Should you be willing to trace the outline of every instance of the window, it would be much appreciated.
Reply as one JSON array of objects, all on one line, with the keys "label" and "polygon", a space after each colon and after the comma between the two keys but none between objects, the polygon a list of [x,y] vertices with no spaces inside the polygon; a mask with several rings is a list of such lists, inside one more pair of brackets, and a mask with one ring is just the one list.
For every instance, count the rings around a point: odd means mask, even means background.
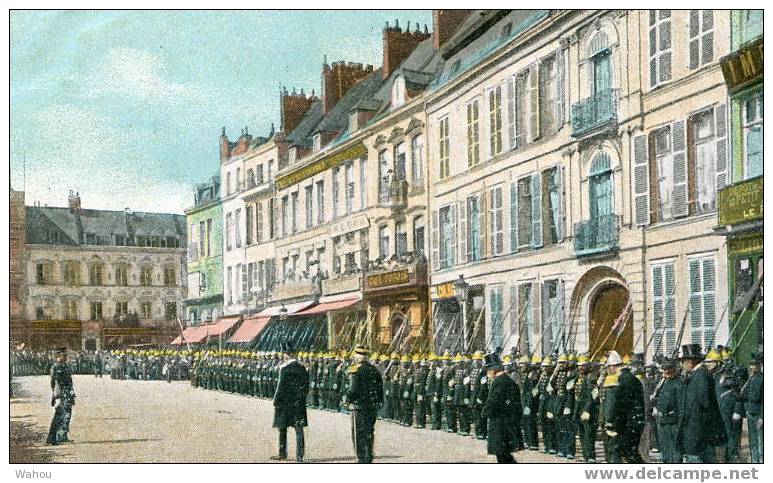
[{"label": "window", "polygon": [[256,206],[256,218],[255,222],[256,226],[256,242],[261,243],[263,240],[263,206],[262,202],[258,202]]},{"label": "window", "polygon": [[394,179],[398,181],[402,181],[406,179],[406,150],[404,143],[400,143],[395,146],[394,151]]},{"label": "window", "polygon": [[389,246],[390,244],[388,228],[385,224],[384,226],[379,227],[379,257],[383,259],[388,258],[389,254]]},{"label": "window", "polygon": [[256,276],[256,262],[251,262],[247,264],[246,279],[246,287],[245,296],[249,299],[251,298],[253,291],[253,282]]},{"label": "window", "polygon": [[120,264],[115,267],[115,284],[118,286],[128,286],[128,267],[124,264]]},{"label": "window", "polygon": [[241,245],[241,209],[237,209],[235,212],[235,221],[234,225],[235,241],[235,247],[240,249]]},{"label": "window", "polygon": [[164,314],[165,320],[172,320],[176,319],[177,315],[177,303],[173,301],[165,303],[165,309]]},{"label": "window", "polygon": [[207,250],[208,244],[208,240],[207,238],[208,234],[206,231],[205,221],[199,221],[199,251],[198,255],[200,259],[203,257],[208,256]]},{"label": "window", "polygon": [[249,247],[253,242],[253,224],[254,220],[253,215],[253,210],[252,206],[247,206],[245,209],[245,242]]},{"label": "window", "polygon": [[283,196],[281,202],[281,232],[282,236],[287,236],[288,232],[288,227],[289,205],[289,200],[288,196]]},{"label": "window", "polygon": [[502,255],[504,248],[504,236],[503,213],[503,199],[501,187],[497,187],[490,190],[490,217],[489,215],[490,225],[489,229],[490,233],[491,247],[491,256]]},{"label": "window", "polygon": [[670,80],[671,76],[672,50],[671,23],[671,10],[650,10],[649,15],[649,67],[650,87],[655,87]]},{"label": "window", "polygon": [[589,179],[589,188],[590,220],[597,220],[601,217],[613,214],[613,190],[612,179],[611,160],[608,154],[601,152],[594,157],[591,168]]},{"label": "window", "polygon": [[467,159],[469,168],[479,163],[480,159],[479,139],[480,135],[479,128],[479,110],[478,101],[474,99],[471,103],[467,104]]},{"label": "window", "polygon": [[531,181],[530,176],[517,180],[517,228],[517,249],[521,250],[529,247],[532,242],[532,217],[533,213],[532,206],[532,202]]},{"label": "window", "polygon": [[235,186],[235,190],[238,194],[243,188],[243,183],[241,177],[241,170],[238,166],[236,169]]},{"label": "window", "polygon": [[291,203],[292,215],[292,233],[296,233],[298,229],[299,202],[299,192],[298,191],[291,193],[291,199],[292,205]]},{"label": "window", "polygon": [[53,283],[53,264],[49,262],[41,262],[36,264],[36,281],[38,285],[44,285]]},{"label": "window", "polygon": [[503,328],[503,305],[502,300],[503,292],[503,288],[501,284],[497,284],[492,286],[491,286],[489,299],[491,318],[491,341],[490,343],[492,347],[501,347],[503,340]]},{"label": "window", "polygon": [[411,167],[412,179],[414,187],[420,187],[423,183],[423,174],[424,170],[423,155],[423,135],[420,134],[413,137],[411,141]]},{"label": "window", "polygon": [[319,181],[316,183],[317,191],[317,224],[323,224],[325,219],[324,208],[324,181]]},{"label": "window", "polygon": [[229,195],[231,194],[231,174],[232,173],[228,172],[226,174],[226,194]]},{"label": "window", "polygon": [[146,319],[148,319],[152,317],[152,303],[148,301],[144,301],[140,303],[140,314],[141,318]]},{"label": "window", "polygon": [[152,267],[148,266],[142,266],[140,269],[140,282],[141,286],[152,286]]},{"label": "window", "polygon": [[743,179],[749,179],[763,174],[763,105],[763,92],[760,90],[742,101],[743,130],[744,144],[744,168]]},{"label": "window", "polygon": [[360,174],[360,209],[366,209],[368,205],[368,198],[367,194],[368,190],[367,177],[367,158],[360,158]]},{"label": "window", "polygon": [[207,257],[212,256],[212,219],[207,219],[206,226],[206,253]]},{"label": "window", "polygon": [[407,236],[406,227],[404,222],[398,222],[395,227],[395,239],[396,255],[405,255],[407,252],[407,242],[408,244]]},{"label": "window", "polygon": [[514,105],[515,114],[514,139],[511,140],[512,146],[514,148],[524,146],[529,138],[529,104],[530,100],[529,93],[529,86],[528,82],[529,78],[528,70],[516,76],[515,81],[515,107]]},{"label": "window", "polygon": [[[693,195],[695,202],[695,212],[699,214],[716,210],[716,155],[714,110],[710,109],[691,117],[689,123],[692,133],[693,146],[690,151],[690,164],[694,166],[696,177],[694,184],[695,188]],[[688,168],[688,173],[692,170]]]},{"label": "window", "polygon": [[676,303],[675,292],[676,288],[674,266],[674,262],[661,262],[652,265],[653,315],[653,335],[652,345],[654,354],[666,355],[673,353],[676,342],[676,335],[675,331],[676,323]]},{"label": "window", "polygon": [[256,185],[262,184],[264,181],[263,169],[263,165],[262,164],[257,166],[256,167],[255,181]]},{"label": "window", "polygon": [[540,62],[539,69],[539,116],[540,136],[544,137],[554,133],[558,130],[559,125],[556,113],[557,103],[559,99],[557,89],[558,84],[557,79],[557,69],[555,56],[550,56]]},{"label": "window", "polygon": [[172,286],[176,286],[176,270],[174,266],[167,266],[164,270],[164,285],[169,287]]},{"label": "window", "polygon": [[555,351],[563,352],[567,349],[562,346],[562,326],[564,326],[564,299],[563,280],[554,279],[543,282],[542,287],[542,299],[541,326],[544,353],[551,353]]},{"label": "window", "polygon": [[406,101],[406,86],[404,77],[401,75],[397,75],[394,79],[392,88],[391,99],[391,106],[393,109],[402,106]]},{"label": "window", "polygon": [[688,69],[695,69],[713,61],[714,54],[713,37],[714,37],[713,30],[714,25],[713,10],[689,10],[689,56]]},{"label": "window", "polygon": [[89,268],[89,281],[90,285],[103,285],[103,265],[100,263],[92,263]]},{"label": "window", "polygon": [[79,284],[79,278],[80,267],[78,262],[70,261],[64,263],[63,278],[65,284],[73,286]]},{"label": "window", "polygon": [[737,47],[752,41],[763,35],[763,10],[760,9],[756,10],[740,10],[740,27],[738,30],[739,34],[738,45],[734,42],[732,46]]},{"label": "window", "polygon": [[672,151],[671,132],[670,126],[666,126],[653,132],[652,137],[654,145],[655,165],[657,180],[658,220],[670,220],[674,218],[672,196],[672,192],[674,185],[674,167]]},{"label": "window", "polygon": [[545,227],[543,244],[551,244],[556,243],[562,240],[564,231],[563,208],[562,175],[562,170],[557,166],[542,171],[543,201],[543,218]]},{"label": "window", "polygon": [[716,312],[715,289],[715,271],[714,256],[706,256],[693,258],[688,261],[690,282],[689,281],[690,297],[690,314],[691,342],[699,344],[703,347],[712,347],[714,342],[713,338]]},{"label": "window", "polygon": [[128,315],[128,302],[124,301],[118,301],[116,302],[115,311],[115,315],[120,317]]},{"label": "window", "polygon": [[232,248],[232,213],[227,213],[226,216],[226,225],[225,229],[226,235],[226,248],[229,252]]},{"label": "window", "polygon": [[345,198],[345,206],[346,214],[350,214],[353,210],[354,190],[355,192],[354,181],[354,166],[353,162],[348,162],[345,166],[345,185],[346,189]]},{"label": "window", "polygon": [[90,304],[90,320],[99,320],[103,318],[103,307],[102,302],[98,301],[91,301]]},{"label": "window", "polygon": [[332,197],[333,195],[333,218],[337,218],[339,215],[339,198],[340,182],[339,178],[340,168],[338,167],[334,167],[332,172],[333,190]]},{"label": "window", "polygon": [[455,252],[456,228],[455,211],[453,206],[447,206],[439,210],[440,238],[440,251],[439,260],[441,269],[452,267],[455,263]]},{"label": "window", "polygon": [[313,226],[313,185],[308,185],[310,186],[305,187],[305,226],[307,230]]},{"label": "window", "polygon": [[227,272],[226,281],[227,303],[229,305],[233,304],[233,267],[227,267],[226,274]]},{"label": "window", "polygon": [[489,155],[492,157],[502,152],[502,90],[500,85],[488,92],[489,114]]},{"label": "window", "polygon": [[439,179],[447,178],[450,174],[450,156],[449,149],[450,151],[449,130],[449,121],[448,117],[439,120]]},{"label": "window", "polygon": [[535,349],[533,340],[534,332],[534,309],[532,283],[522,283],[518,285],[518,330],[521,335],[518,340],[523,340],[521,348],[525,353],[529,353]]},{"label": "window", "polygon": [[244,266],[240,263],[235,266],[234,278],[235,276],[234,285],[234,289],[236,293],[235,301],[238,303],[241,303],[243,298],[244,292],[243,280],[247,276],[242,274],[243,267]]},{"label": "window", "polygon": [[390,178],[389,177],[390,170],[389,169],[387,151],[385,150],[381,150],[378,155],[379,196],[379,202],[385,202],[388,198]]},{"label": "window", "polygon": [[73,320],[77,320],[79,316],[78,315],[78,305],[76,299],[65,299],[64,302],[64,315],[63,313],[65,319]]},{"label": "window", "polygon": [[467,198],[467,208],[468,231],[467,240],[467,259],[470,261],[476,261],[482,259],[482,243],[481,220],[481,212],[480,197],[476,195]]},{"label": "window", "polygon": [[418,253],[424,253],[425,249],[425,224],[423,216],[416,216],[413,223],[414,227],[414,250]]}]

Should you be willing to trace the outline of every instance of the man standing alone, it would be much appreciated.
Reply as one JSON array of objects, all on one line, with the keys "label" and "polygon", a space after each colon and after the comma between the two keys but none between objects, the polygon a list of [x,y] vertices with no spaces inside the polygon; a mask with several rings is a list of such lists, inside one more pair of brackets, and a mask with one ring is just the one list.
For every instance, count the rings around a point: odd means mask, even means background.
[{"label": "man standing alone", "polygon": [[47,444],[52,445],[56,445],[70,441],[68,435],[72,411],[72,407],[75,403],[75,394],[72,379],[71,370],[67,362],[66,348],[62,348],[57,351],[56,361],[51,368],[51,378],[50,383],[52,392],[51,405],[56,409],[50,427],[49,433],[47,439]]},{"label": "man standing alone", "polygon": [[286,348],[283,352],[285,362],[279,367],[279,376],[276,391],[274,395],[274,405],[275,409],[273,425],[279,432],[279,454],[271,457],[272,460],[287,460],[287,427],[294,427],[296,437],[296,462],[303,462],[305,444],[304,439],[304,427],[308,425],[308,421],[306,409],[306,399],[309,388],[309,376],[307,371],[292,355],[290,349]]},{"label": "man standing alone", "polygon": [[486,354],[484,367],[490,384],[488,397],[481,411],[481,416],[488,419],[488,433],[487,450],[488,454],[495,455],[498,463],[516,463],[512,453],[522,447],[520,427],[521,407],[520,396],[517,384],[504,370],[503,365],[497,354]]},{"label": "man standing alone", "polygon": [[345,398],[351,404],[352,436],[358,463],[372,463],[373,459],[374,433],[377,416],[384,399],[382,374],[369,361],[367,349],[359,346],[354,350],[355,363],[350,366],[349,370],[351,381]]}]

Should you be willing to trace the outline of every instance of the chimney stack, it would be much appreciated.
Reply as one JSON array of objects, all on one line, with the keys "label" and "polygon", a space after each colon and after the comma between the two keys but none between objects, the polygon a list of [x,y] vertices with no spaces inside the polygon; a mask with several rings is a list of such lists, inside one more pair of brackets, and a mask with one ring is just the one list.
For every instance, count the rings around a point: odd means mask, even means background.
[{"label": "chimney stack", "polygon": [[220,159],[221,163],[229,159],[231,154],[231,145],[227,135],[226,136],[225,127],[223,127],[222,132],[220,138]]},{"label": "chimney stack", "polygon": [[439,50],[453,35],[470,14],[475,10],[433,10],[433,42],[435,50]]},{"label": "chimney stack", "polygon": [[69,212],[72,214],[79,214],[82,212],[81,201],[79,193],[75,193],[71,190],[69,191],[68,200]]},{"label": "chimney stack", "polygon": [[[314,94],[307,96],[302,88],[300,94],[295,93],[295,88],[292,93],[288,93],[285,87],[280,94],[280,131],[287,135],[295,129],[311,107],[317,98]],[[272,126],[272,134],[273,132],[273,124]]]},{"label": "chimney stack", "polygon": [[410,32],[410,22],[408,22],[408,28],[404,31],[399,27],[399,23],[396,19],[394,27],[386,26],[383,30],[383,59],[382,70],[383,78],[387,79],[413,51],[420,43],[430,37],[431,34],[418,31]]},{"label": "chimney stack", "polygon": [[326,58],[323,65],[322,78],[322,99],[325,113],[328,113],[335,105],[348,91],[355,84],[369,75],[373,73],[373,65],[368,65],[364,66],[360,63],[347,63],[343,61],[335,62],[328,66]]}]

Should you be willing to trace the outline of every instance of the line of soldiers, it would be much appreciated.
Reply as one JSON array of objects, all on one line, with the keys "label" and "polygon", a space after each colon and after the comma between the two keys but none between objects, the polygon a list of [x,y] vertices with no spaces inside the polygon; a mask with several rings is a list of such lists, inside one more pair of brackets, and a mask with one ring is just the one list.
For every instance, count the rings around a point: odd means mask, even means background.
[{"label": "line of soldiers", "polygon": [[[10,356],[11,367],[13,376],[48,375],[56,359],[56,351],[35,351],[23,350],[12,350]],[[95,351],[72,351],[66,363],[69,367],[72,374],[94,374],[101,366],[101,361],[104,356],[103,352]]]},{"label": "line of soldiers", "polygon": [[110,373],[111,379],[150,380],[165,380],[169,383],[173,380],[189,380],[191,376],[191,367],[194,361],[194,355],[201,351],[164,349],[142,349],[112,350],[104,360],[104,371]]}]

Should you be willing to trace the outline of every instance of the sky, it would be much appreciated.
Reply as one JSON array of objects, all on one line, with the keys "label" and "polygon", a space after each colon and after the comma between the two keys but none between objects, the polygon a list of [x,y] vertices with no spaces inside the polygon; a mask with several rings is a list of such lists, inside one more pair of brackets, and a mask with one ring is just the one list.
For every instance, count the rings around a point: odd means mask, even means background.
[{"label": "sky", "polygon": [[26,191],[26,203],[65,207],[69,190],[79,191],[84,208],[181,213],[193,204],[193,185],[219,173],[219,137],[222,126],[233,141],[246,125],[252,135],[267,135],[272,122],[279,126],[279,86],[320,93],[322,58],[382,65],[382,29],[387,21],[431,26],[431,11],[11,11],[11,186]]}]

